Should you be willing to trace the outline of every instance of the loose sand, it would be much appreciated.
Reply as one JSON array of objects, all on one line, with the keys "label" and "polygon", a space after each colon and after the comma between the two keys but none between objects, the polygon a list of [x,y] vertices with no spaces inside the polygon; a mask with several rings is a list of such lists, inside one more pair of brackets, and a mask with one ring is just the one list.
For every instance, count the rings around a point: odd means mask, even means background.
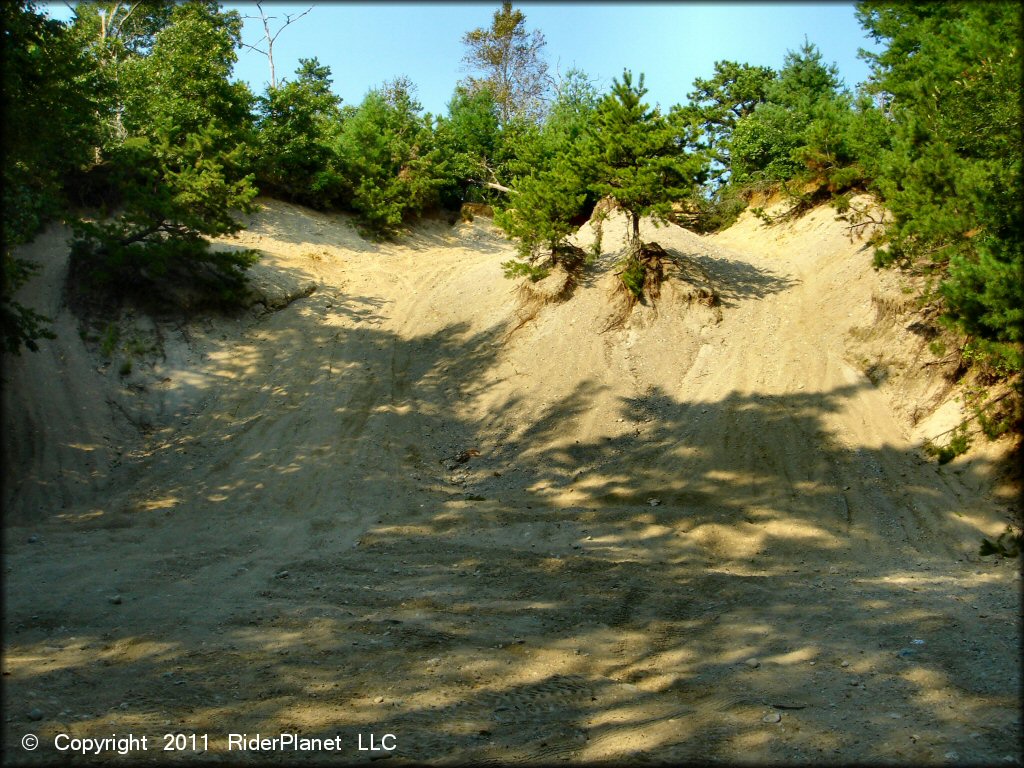
[{"label": "loose sand", "polygon": [[[4,746],[8,762],[53,761],[55,735],[208,733],[208,759],[257,759],[227,750],[229,733],[343,738],[336,752],[276,754],[273,760],[370,760],[368,735],[395,734],[392,762],[651,760],[953,762],[1021,760],[1019,562],[975,556],[981,536],[996,536],[1020,511],[991,470],[999,445],[941,468],[922,457],[919,443],[955,415],[942,382],[903,375],[875,387],[860,362],[908,344],[900,324],[879,314],[879,297],[897,291],[897,277],[873,272],[863,241],[850,241],[828,207],[771,230],[748,215],[714,238],[645,225],[644,234],[684,261],[686,275],[713,284],[721,304],[696,301],[683,272],[673,274],[656,306],[638,306],[623,325],[610,329],[612,272],[623,229],[621,215],[605,222],[604,255],[566,301],[525,305],[499,266],[514,250],[488,222],[423,225],[393,245],[375,245],[359,239],[348,220],[266,200],[245,233],[221,247],[252,246],[266,254],[254,274],[261,301],[241,316],[176,321],[129,314],[113,326],[83,330],[61,303],[67,233],[55,227],[23,252],[45,266],[24,299],[54,317],[59,340],[5,364]],[[160,738],[149,758],[198,761],[191,753],[163,752]],[[908,397],[930,404],[912,425]],[[43,740],[31,754],[19,745],[29,731]],[[586,224],[576,238],[586,248],[595,234]]]}]

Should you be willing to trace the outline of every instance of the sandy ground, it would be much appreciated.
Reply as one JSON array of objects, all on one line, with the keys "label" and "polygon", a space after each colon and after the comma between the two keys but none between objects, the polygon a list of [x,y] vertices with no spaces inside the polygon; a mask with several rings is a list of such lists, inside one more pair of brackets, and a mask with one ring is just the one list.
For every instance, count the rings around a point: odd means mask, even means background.
[{"label": "sandy ground", "polygon": [[[261,299],[247,315],[179,321],[130,314],[112,326],[83,329],[61,305],[66,233],[55,227],[24,251],[45,266],[26,298],[55,317],[60,340],[5,364],[4,749],[9,764],[56,760],[55,736],[148,735],[151,761],[407,761],[457,762],[652,761],[945,763],[1021,761],[1019,561],[976,557],[980,536],[995,536],[1020,513],[1008,488],[993,481],[991,451],[940,467],[922,457],[919,440],[942,423],[907,416],[906,389],[873,385],[858,362],[904,343],[881,333],[878,296],[891,288],[827,208],[770,231],[748,216],[717,237],[647,226],[644,236],[703,269],[723,300],[714,308],[691,300],[682,274],[673,276],[656,305],[638,307],[621,327],[609,329],[615,251],[621,243],[621,216],[605,223],[604,255],[568,301],[529,308],[500,270],[513,248],[486,222],[424,225],[394,245],[361,241],[347,219],[266,200],[245,233],[222,247],[253,246],[266,253],[254,276]],[[229,733],[340,739],[333,751],[227,752]],[[162,750],[173,732],[207,735],[205,754]],[[42,740],[32,753],[20,746],[27,732]],[[587,224],[576,237],[585,247],[595,235]],[[387,733],[392,751],[368,751]],[[917,382],[921,398],[941,385]]]}]

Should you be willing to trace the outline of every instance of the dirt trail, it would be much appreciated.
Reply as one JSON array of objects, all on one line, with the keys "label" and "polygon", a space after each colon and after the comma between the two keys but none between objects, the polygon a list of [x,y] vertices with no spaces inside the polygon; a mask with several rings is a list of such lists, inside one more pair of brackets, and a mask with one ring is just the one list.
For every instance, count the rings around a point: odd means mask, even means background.
[{"label": "dirt trail", "polygon": [[[826,208],[786,228],[767,230],[747,217],[722,235],[705,239],[677,227],[645,228],[645,236],[706,269],[723,300],[718,308],[688,301],[683,282],[673,279],[656,305],[639,307],[622,327],[606,331],[621,217],[606,222],[603,256],[569,301],[545,306],[528,323],[500,267],[513,250],[487,223],[424,226],[395,245],[375,246],[358,239],[347,220],[269,201],[233,246],[256,246],[267,254],[255,275],[273,312],[179,325],[135,319],[137,336],[158,338],[160,353],[138,354],[128,376],[82,341],[58,294],[64,255],[58,230],[30,246],[46,267],[35,298],[58,318],[59,342],[6,366],[5,417],[7,535],[5,546],[4,747],[15,761],[54,760],[54,735],[208,733],[211,757],[226,756],[227,733],[344,738],[333,759],[367,761],[357,735],[395,733],[394,761],[694,760],[967,762],[1021,759],[1019,583],[1012,563],[975,557],[980,536],[998,534],[1013,513],[974,461],[941,468],[924,460],[885,396],[849,361],[849,333],[874,321],[871,294],[879,279]],[[18,745],[29,730],[44,742],[32,755]],[[577,238],[586,247],[595,233],[584,225]]]}]

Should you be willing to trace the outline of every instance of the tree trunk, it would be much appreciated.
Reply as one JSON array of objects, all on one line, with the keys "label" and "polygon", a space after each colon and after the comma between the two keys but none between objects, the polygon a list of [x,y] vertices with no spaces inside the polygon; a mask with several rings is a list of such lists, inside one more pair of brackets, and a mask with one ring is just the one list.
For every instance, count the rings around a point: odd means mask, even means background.
[{"label": "tree trunk", "polygon": [[641,248],[640,235],[640,218],[638,214],[630,212],[629,215],[631,229],[630,234],[629,249],[635,256],[639,257]]}]

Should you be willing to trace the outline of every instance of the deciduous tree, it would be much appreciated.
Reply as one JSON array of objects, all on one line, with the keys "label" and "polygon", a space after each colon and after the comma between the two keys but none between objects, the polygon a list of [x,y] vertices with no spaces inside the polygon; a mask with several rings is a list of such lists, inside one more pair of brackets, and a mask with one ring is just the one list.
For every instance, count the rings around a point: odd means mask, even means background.
[{"label": "deciduous tree", "polygon": [[478,28],[465,34],[462,41],[468,48],[463,60],[466,67],[483,73],[478,77],[470,76],[465,83],[472,92],[485,88],[492,93],[499,108],[499,116],[503,126],[516,118],[537,121],[544,114],[547,88],[547,65],[543,58],[543,50],[546,44],[543,33],[538,30],[527,31],[524,14],[519,9],[513,9],[511,0],[504,0],[500,9],[494,13],[491,28]]}]

